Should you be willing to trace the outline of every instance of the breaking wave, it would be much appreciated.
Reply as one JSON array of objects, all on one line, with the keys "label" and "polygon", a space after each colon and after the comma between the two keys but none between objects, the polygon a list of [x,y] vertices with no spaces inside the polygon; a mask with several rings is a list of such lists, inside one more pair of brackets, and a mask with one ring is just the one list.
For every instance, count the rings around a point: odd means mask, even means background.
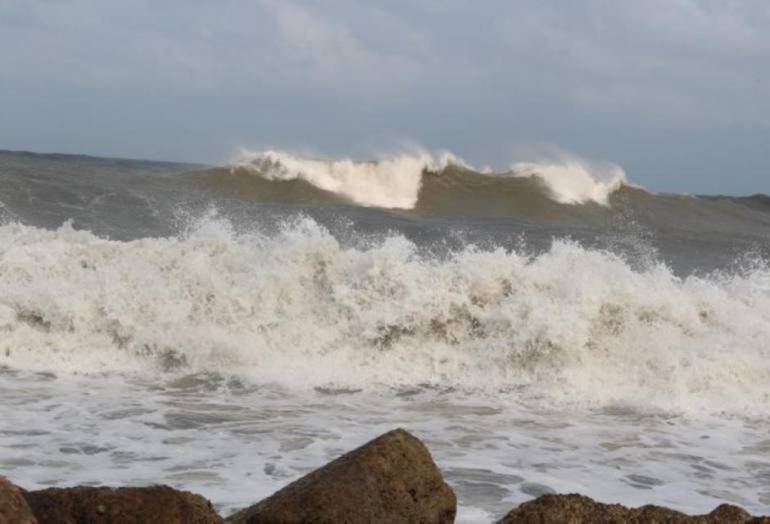
[{"label": "breaking wave", "polygon": [[557,162],[527,163],[518,163],[511,166],[511,172],[520,177],[535,177],[540,179],[546,184],[553,199],[562,204],[582,204],[593,202],[603,205],[609,205],[609,196],[627,183],[626,175],[621,167],[610,163],[605,164],[591,163],[573,158],[565,157]]},{"label": "breaking wave", "polygon": [[349,158],[325,160],[303,158],[280,151],[269,150],[264,152],[245,152],[230,168],[230,175],[252,174],[271,182],[303,181],[318,190],[331,193],[358,205],[395,209],[413,209],[420,206],[421,200],[433,198],[433,188],[425,178],[428,174],[440,175],[446,172],[462,172],[466,178],[480,186],[488,186],[492,183],[498,186],[490,189],[506,192],[512,188],[521,188],[523,179],[537,182],[529,189],[541,193],[559,204],[582,204],[593,203],[605,206],[609,204],[609,195],[621,188],[626,182],[625,172],[618,165],[592,163],[576,158],[565,157],[557,161],[538,163],[520,163],[512,165],[509,171],[496,174],[483,170],[475,170],[460,158],[446,152],[437,157],[426,152],[388,157],[368,162],[355,161]]},{"label": "breaking wave", "polygon": [[432,387],[510,395],[515,399],[600,406],[627,405],[685,412],[765,413],[770,398],[770,270],[761,260],[735,273],[679,278],[660,262],[640,271],[616,255],[560,239],[539,256],[522,251],[466,249],[438,259],[421,255],[414,244],[397,235],[363,248],[347,248],[316,222],[306,218],[285,226],[277,235],[238,234],[223,220],[205,219],[180,237],[138,239],[130,242],[110,241],[65,225],[54,231],[16,224],[0,225],[0,365],[59,373],[130,372],[206,372],[244,375],[254,381],[296,387],[330,387],[364,389]]}]

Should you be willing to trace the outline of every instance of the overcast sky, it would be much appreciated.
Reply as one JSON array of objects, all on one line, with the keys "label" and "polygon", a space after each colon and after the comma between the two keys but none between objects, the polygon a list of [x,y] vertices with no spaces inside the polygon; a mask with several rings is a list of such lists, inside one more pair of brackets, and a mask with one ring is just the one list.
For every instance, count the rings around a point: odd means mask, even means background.
[{"label": "overcast sky", "polygon": [[230,160],[239,147],[259,149],[269,146],[318,154],[366,157],[418,143],[431,150],[447,149],[475,164],[503,167],[554,146],[589,158],[615,161],[626,169],[629,179],[651,189],[697,193],[770,193],[770,2],[766,0],[563,0],[391,0],[387,1],[333,0],[0,0],[0,148],[210,162]]}]

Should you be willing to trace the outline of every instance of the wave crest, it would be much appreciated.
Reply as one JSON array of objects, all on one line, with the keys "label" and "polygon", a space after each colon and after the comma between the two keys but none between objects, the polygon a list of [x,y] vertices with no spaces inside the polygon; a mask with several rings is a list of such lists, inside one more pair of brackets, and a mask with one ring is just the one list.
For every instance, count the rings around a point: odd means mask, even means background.
[{"label": "wave crest", "polygon": [[449,168],[459,168],[485,181],[481,184],[487,187],[490,176],[504,187],[511,178],[535,178],[546,187],[548,196],[558,204],[577,204],[596,203],[607,207],[610,194],[619,189],[627,181],[624,171],[618,165],[592,163],[575,158],[567,158],[546,163],[515,163],[509,172],[494,174],[489,168],[475,169],[460,158],[448,152],[435,156],[425,152],[387,157],[374,161],[356,161],[349,158],[323,160],[306,158],[275,150],[261,152],[243,152],[230,169],[234,175],[239,167],[268,181],[281,181],[302,180],[319,189],[342,196],[354,203],[363,206],[397,209],[413,209],[418,207],[420,199],[434,197],[420,193],[433,188],[424,188],[424,176],[427,172],[441,174]]},{"label": "wave crest", "polygon": [[451,164],[462,164],[461,160],[447,152],[436,158],[427,153],[419,153],[415,155],[401,155],[370,162],[355,161],[349,158],[325,160],[309,159],[274,150],[261,152],[245,152],[234,166],[248,169],[269,180],[303,180],[321,189],[343,195],[355,203],[364,206],[390,208],[411,209],[416,205],[422,182],[423,170],[441,170]]},{"label": "wave crest", "polygon": [[572,158],[565,158],[556,162],[528,163],[517,163],[511,166],[512,173],[520,177],[538,177],[547,186],[554,200],[563,204],[582,204],[593,202],[603,205],[609,205],[609,196],[627,183],[626,173],[619,165],[608,163],[604,164],[590,163],[583,160]]}]

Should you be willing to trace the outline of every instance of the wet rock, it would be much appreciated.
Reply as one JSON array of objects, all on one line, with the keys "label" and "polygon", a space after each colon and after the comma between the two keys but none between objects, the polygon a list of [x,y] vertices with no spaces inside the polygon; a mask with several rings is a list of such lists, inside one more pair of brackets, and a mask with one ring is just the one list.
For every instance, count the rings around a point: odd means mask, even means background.
[{"label": "wet rock", "polygon": [[415,437],[403,430],[398,429],[387,433],[297,480],[261,502],[227,518],[226,522],[235,524],[278,523],[391,523],[452,523],[456,513],[456,497],[443,478],[425,446]]},{"label": "wet rock", "polygon": [[690,516],[667,508],[650,505],[637,508],[627,508],[618,504],[602,504],[582,495],[571,494],[567,495],[545,495],[521,505],[506,515],[498,524],[549,524],[553,523],[566,524],[591,523],[606,524],[669,524],[770,524],[770,517],[753,517],[741,508],[726,504],[720,506],[707,515]]},{"label": "wet rock", "polygon": [[175,490],[167,486],[139,487],[120,488],[96,487],[52,488],[39,491],[26,492],[25,496],[39,524],[110,524],[114,523],[139,524],[151,523],[160,524],[217,524],[223,521],[213,509],[209,501],[199,495]]},{"label": "wet rock", "polygon": [[31,510],[20,489],[10,482],[4,477],[0,476],[0,523],[5,524],[34,524],[37,522],[34,518]]}]

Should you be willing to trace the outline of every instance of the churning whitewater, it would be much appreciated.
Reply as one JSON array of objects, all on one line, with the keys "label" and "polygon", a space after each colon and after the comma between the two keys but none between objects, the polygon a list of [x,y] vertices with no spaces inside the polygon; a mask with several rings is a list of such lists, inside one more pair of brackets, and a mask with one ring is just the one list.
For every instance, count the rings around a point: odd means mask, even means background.
[{"label": "churning whitewater", "polygon": [[244,375],[252,381],[290,386],[359,389],[449,388],[592,406],[622,405],[686,412],[763,413],[770,398],[770,362],[766,342],[770,337],[770,270],[762,263],[738,273],[677,277],[661,262],[635,270],[623,258],[606,251],[587,249],[572,241],[556,240],[544,254],[469,247],[438,259],[420,255],[415,244],[397,234],[364,249],[345,248],[326,230],[307,217],[285,227],[275,236],[235,233],[226,220],[204,219],[184,236],[119,242],[106,240],[67,225],[53,231],[15,224],[0,227],[0,330],[0,365],[41,371],[83,373],[170,370]]}]

